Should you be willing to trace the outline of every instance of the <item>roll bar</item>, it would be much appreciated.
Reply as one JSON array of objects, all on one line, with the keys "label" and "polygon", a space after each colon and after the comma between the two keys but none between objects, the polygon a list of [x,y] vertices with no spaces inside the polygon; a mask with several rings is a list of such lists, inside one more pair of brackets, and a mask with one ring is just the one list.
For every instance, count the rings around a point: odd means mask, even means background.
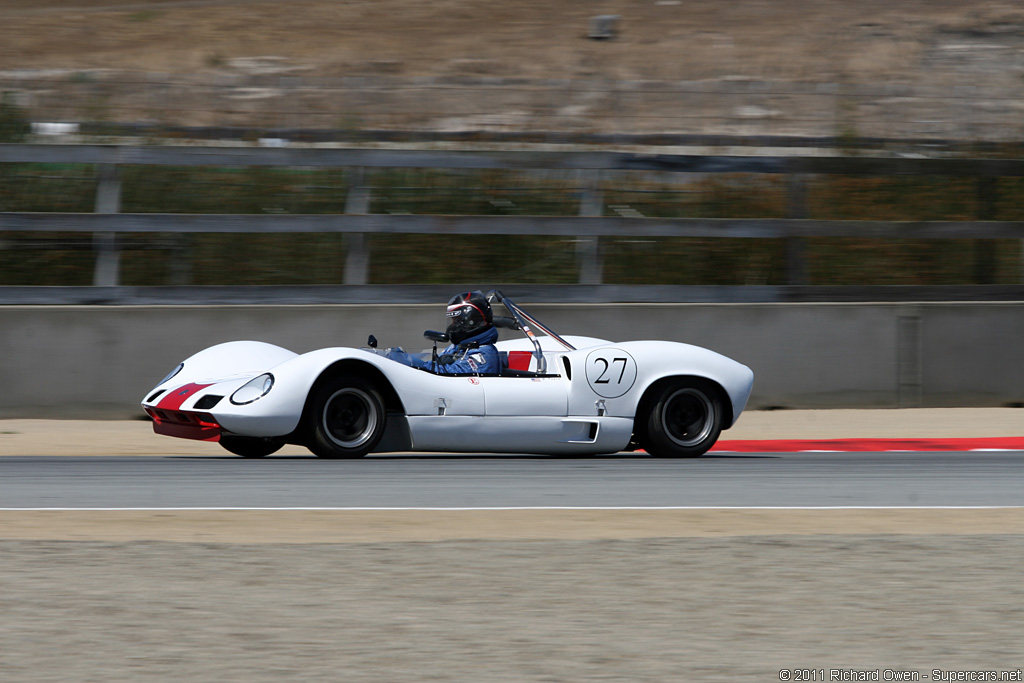
[{"label": "roll bar", "polygon": [[[546,373],[546,361],[539,341],[531,326],[531,325],[558,342],[568,350],[575,350],[575,347],[570,344],[526,312],[513,301],[504,295],[498,290],[492,290],[487,294],[487,298],[490,303],[500,302],[512,315],[517,327],[529,338],[534,348],[533,354],[537,360],[537,369],[540,374]],[[506,327],[505,323],[497,326]]]}]

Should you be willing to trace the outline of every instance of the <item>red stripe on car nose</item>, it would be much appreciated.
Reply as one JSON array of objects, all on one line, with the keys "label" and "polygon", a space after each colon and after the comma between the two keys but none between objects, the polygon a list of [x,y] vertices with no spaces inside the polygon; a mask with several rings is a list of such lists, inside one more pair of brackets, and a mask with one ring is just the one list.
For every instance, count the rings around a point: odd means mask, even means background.
[{"label": "red stripe on car nose", "polygon": [[201,390],[212,384],[203,384],[189,383],[166,393],[164,397],[157,406],[157,408],[168,410],[179,410],[181,406],[189,397],[194,395]]}]

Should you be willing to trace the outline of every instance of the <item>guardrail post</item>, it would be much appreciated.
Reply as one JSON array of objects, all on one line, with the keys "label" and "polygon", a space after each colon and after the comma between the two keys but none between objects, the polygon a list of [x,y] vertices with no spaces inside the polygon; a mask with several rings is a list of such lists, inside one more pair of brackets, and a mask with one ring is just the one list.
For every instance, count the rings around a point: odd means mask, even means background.
[{"label": "guardrail post", "polygon": [[[601,257],[599,237],[595,235],[578,237],[576,244],[576,253],[579,270],[579,284],[592,285],[602,284],[603,274],[603,265]],[[586,182],[581,199],[579,217],[601,217],[603,208],[603,200],[600,185],[600,172],[586,175]]]},{"label": "guardrail post", "polygon": [[[369,261],[369,252],[366,233],[347,233],[344,237],[344,242],[346,249],[346,257],[344,275],[344,285],[364,285],[368,283]],[[365,182],[365,169],[361,167],[351,168],[350,183],[345,208],[345,214],[364,214],[369,213],[370,191]]]},{"label": "guardrail post", "polygon": [[[806,242],[804,237],[787,237],[785,241],[785,251],[787,270],[787,285],[806,285],[808,281],[806,261]],[[787,177],[787,218],[794,219],[803,219],[807,218],[806,199],[806,177],[801,174],[792,174]]]},{"label": "guardrail post", "polygon": [[[93,233],[93,246],[96,253],[93,286],[117,286],[119,282],[120,254],[117,243],[117,233]],[[121,212],[121,182],[117,166],[113,164],[99,164],[98,169],[98,182],[96,195],[95,212],[101,214],[113,214]]]},{"label": "guardrail post", "polygon": [[[995,284],[996,259],[995,243],[991,240],[980,239],[975,241],[975,255],[974,280],[976,284]],[[977,188],[978,212],[978,219],[987,221],[995,219],[998,194],[997,177],[983,177],[978,179]]]},{"label": "guardrail post", "polygon": [[171,236],[170,240],[171,246],[171,257],[169,265],[169,284],[173,286],[186,286],[192,283],[192,256],[194,247],[192,235],[188,233],[179,233]]}]

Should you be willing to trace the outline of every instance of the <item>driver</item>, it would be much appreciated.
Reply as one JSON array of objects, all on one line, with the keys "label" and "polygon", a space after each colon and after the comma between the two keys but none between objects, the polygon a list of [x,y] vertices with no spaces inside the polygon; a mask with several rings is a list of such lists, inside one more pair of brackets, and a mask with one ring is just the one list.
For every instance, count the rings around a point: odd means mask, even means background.
[{"label": "driver", "polygon": [[499,355],[494,345],[498,338],[498,331],[493,325],[493,312],[487,299],[480,290],[456,295],[448,303],[446,317],[448,322],[446,333],[451,344],[439,355],[436,367],[432,361],[424,361],[397,348],[388,349],[385,354],[387,358],[418,368],[435,371],[441,374],[499,374],[501,366]]}]

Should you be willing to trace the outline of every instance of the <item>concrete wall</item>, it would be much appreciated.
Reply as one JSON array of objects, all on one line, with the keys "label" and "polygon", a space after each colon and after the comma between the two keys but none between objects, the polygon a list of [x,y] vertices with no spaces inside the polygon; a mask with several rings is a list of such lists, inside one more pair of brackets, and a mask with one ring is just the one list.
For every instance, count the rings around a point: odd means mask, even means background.
[{"label": "concrete wall", "polygon": [[[687,342],[715,349],[752,367],[756,378],[751,407],[851,407],[990,406],[1024,403],[1024,303],[820,304],[620,304],[528,305],[528,310],[557,331],[619,340],[662,339]],[[16,306],[0,307],[0,417],[83,417],[124,418],[142,415],[137,402],[172,366],[203,347],[235,339],[259,339],[301,352],[328,346],[362,346],[368,333],[376,334],[382,346],[401,345],[412,351],[427,347],[422,330],[444,328],[443,305],[398,305],[222,306]]]}]

